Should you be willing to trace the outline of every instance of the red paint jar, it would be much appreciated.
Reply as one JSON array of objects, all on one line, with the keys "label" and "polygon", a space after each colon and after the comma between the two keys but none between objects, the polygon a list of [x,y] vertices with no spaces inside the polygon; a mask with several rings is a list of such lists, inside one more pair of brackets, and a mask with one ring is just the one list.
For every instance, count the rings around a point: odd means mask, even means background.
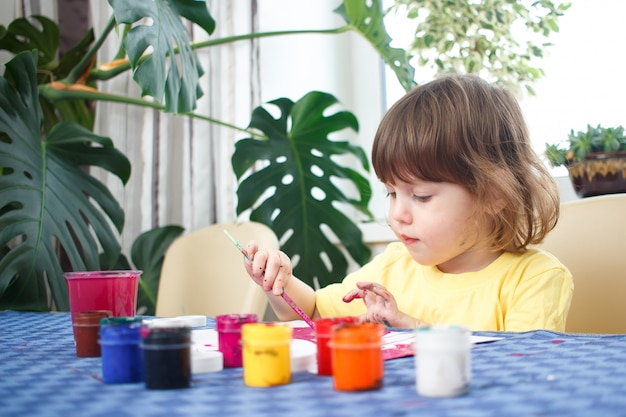
[{"label": "red paint jar", "polygon": [[343,323],[358,323],[358,317],[348,316],[347,317],[329,318],[323,318],[315,320],[315,327],[317,350],[317,359],[318,375],[331,376],[333,375],[331,346],[330,348],[329,344],[331,337],[331,331],[334,326]]},{"label": "red paint jar", "polygon": [[365,323],[361,324],[340,324],[333,327],[331,334],[331,341],[334,387],[337,391],[359,391],[380,389],[383,385],[384,363],[382,352],[382,338],[384,331],[384,326],[376,323]]},{"label": "red paint jar", "polygon": [[74,331],[76,348],[76,355],[79,357],[101,357],[101,348],[99,342],[100,321],[104,318],[108,318],[112,316],[112,312],[108,310],[97,310],[95,311],[86,311],[77,313],[74,319],[73,327]]},{"label": "red paint jar", "polygon": [[224,368],[242,367],[242,354],[241,333],[242,325],[248,323],[257,323],[258,319],[256,314],[228,314],[226,315],[220,315],[216,317],[216,329],[218,333],[218,349],[223,355],[223,364]]}]

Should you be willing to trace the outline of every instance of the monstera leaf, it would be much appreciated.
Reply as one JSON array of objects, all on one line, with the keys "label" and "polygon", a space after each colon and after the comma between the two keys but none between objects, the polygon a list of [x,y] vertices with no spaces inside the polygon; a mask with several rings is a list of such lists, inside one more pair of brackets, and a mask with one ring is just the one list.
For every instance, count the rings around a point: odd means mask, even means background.
[{"label": "monstera leaf", "polygon": [[415,70],[409,63],[410,57],[405,50],[397,48],[392,48],[390,45],[392,39],[387,32],[383,20],[384,16],[380,0],[374,0],[370,2],[361,0],[344,0],[343,3],[334,11],[342,16],[348,25],[367,39],[378,52],[385,62],[394,72],[403,88],[408,91],[416,85],[414,79]]},{"label": "monstera leaf", "polygon": [[143,271],[139,285],[137,307],[141,314],[150,315],[156,315],[156,304],[161,271],[165,254],[172,242],[184,232],[184,228],[179,226],[170,225],[156,228],[143,233],[134,241],[131,250],[131,258],[136,269]]},{"label": "monstera leaf", "polygon": [[[280,110],[280,117],[276,120],[261,106],[253,111],[250,127],[261,131],[268,137],[264,139],[247,138],[237,141],[231,164],[239,180],[260,160],[267,165],[241,180],[237,192],[238,199],[237,214],[251,208],[250,219],[269,225],[281,240],[281,248],[296,262],[294,274],[313,286],[316,278],[321,287],[345,277],[348,260],[323,231],[326,226],[336,235],[353,259],[362,264],[369,260],[372,252],[363,244],[361,231],[342,209],[351,206],[371,218],[368,208],[371,190],[368,180],[358,172],[335,161],[338,156],[353,155],[365,171],[370,170],[367,158],[362,149],[345,141],[329,140],[329,134],[346,129],[358,130],[358,122],[351,112],[342,112],[326,115],[327,109],[337,103],[337,99],[331,95],[319,92],[311,92],[294,104],[291,100],[283,98],[269,102]],[[333,181],[348,181],[358,194],[358,199],[349,198]]]},{"label": "monstera leaf", "polygon": [[[165,98],[165,108],[166,112],[181,113],[189,112],[196,108],[196,100],[203,95],[199,85],[199,78],[203,72],[190,45],[187,33],[180,18],[182,16],[202,27],[208,34],[212,34],[215,24],[203,0],[109,0],[117,23],[132,25],[124,40],[124,45],[134,71],[132,76],[141,88],[143,95],[148,95],[160,102]],[[182,73],[179,73],[179,66],[167,59],[176,56],[177,51]]]},{"label": "monstera leaf", "polygon": [[[65,78],[87,52],[94,39],[93,30],[89,30],[81,40],[73,47],[64,53],[60,61],[57,58],[59,54],[59,28],[55,22],[43,16],[32,16],[31,20],[24,18],[19,18],[11,22],[7,28],[0,26],[0,50],[5,50],[13,54],[28,51],[36,50],[38,54],[38,81],[42,84]],[[40,101],[44,115],[44,131],[49,132],[52,127],[61,120],[74,121],[91,130],[93,126],[94,114],[86,100],[67,100],[55,102],[51,102],[40,96]]]},{"label": "monstera leaf", "polygon": [[56,23],[44,16],[35,15],[31,17],[38,22],[39,28],[26,18],[18,18],[11,22],[7,28],[0,26],[0,48],[11,52],[15,54],[26,51],[37,50],[38,54],[38,63],[40,67],[50,69],[49,65],[55,61],[59,43],[59,29]]},{"label": "monstera leaf", "polygon": [[68,310],[67,289],[62,273],[61,252],[74,270],[96,269],[100,268],[98,243],[102,249],[107,264],[112,265],[119,256],[121,248],[118,242],[118,234],[124,224],[124,213],[107,188],[84,170],[84,166],[98,166],[117,176],[125,183],[130,176],[130,164],[126,157],[114,148],[110,139],[98,136],[74,122],[62,122],[54,126],[46,137],[41,134],[43,115],[39,104],[36,67],[37,51],[20,53],[7,64],[4,76],[0,80],[0,217],[0,308],[13,308],[39,310],[48,310],[48,287],[57,310]]}]

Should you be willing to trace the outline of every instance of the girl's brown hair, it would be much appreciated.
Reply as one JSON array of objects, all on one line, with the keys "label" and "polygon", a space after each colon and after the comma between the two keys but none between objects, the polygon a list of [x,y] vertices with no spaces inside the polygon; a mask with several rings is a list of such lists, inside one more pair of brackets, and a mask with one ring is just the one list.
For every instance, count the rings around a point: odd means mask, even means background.
[{"label": "girl's brown hair", "polygon": [[512,94],[473,75],[450,75],[416,87],[392,106],[382,119],[373,142],[372,163],[378,178],[384,183],[393,184],[396,180],[411,182],[417,179],[435,182],[448,182],[465,186],[474,197],[481,210],[477,210],[477,221],[489,225],[490,231],[488,238],[490,249],[521,253],[530,245],[540,243],[548,232],[555,227],[559,214],[559,197],[556,183],[531,146],[525,121],[517,101]]}]

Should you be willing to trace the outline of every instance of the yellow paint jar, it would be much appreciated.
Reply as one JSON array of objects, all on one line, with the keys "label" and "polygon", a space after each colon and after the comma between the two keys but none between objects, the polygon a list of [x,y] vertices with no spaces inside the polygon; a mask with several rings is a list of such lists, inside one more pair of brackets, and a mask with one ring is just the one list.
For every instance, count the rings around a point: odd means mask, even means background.
[{"label": "yellow paint jar", "polygon": [[291,383],[291,367],[290,346],[293,330],[291,326],[283,324],[261,323],[247,323],[242,325],[241,334],[243,349],[242,353],[243,365],[243,375],[245,385],[253,387],[267,387]]}]

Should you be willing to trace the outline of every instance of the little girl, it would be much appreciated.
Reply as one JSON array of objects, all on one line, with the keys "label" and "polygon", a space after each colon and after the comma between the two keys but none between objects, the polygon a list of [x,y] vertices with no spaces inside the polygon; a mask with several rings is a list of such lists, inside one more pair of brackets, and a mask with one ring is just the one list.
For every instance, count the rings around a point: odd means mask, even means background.
[{"label": "little girl", "polygon": [[281,251],[261,249],[252,240],[246,249],[254,262],[246,262],[247,272],[265,291],[278,318],[282,320],[299,319],[279,295],[285,290],[311,318],[360,315],[363,321],[383,323],[387,326],[411,328],[433,324],[465,325],[475,331],[526,331],[536,329],[563,331],[573,292],[571,273],[551,254],[528,247],[540,243],[557,222],[559,211],[559,197],[555,182],[531,147],[527,128],[519,105],[511,94],[475,76],[455,75],[441,78],[413,89],[391,107],[382,120],[376,134],[372,151],[372,163],[378,177],[386,188],[389,200],[389,224],[399,241],[389,244],[386,251],[339,283],[329,285],[316,291],[293,276],[290,259]]}]

